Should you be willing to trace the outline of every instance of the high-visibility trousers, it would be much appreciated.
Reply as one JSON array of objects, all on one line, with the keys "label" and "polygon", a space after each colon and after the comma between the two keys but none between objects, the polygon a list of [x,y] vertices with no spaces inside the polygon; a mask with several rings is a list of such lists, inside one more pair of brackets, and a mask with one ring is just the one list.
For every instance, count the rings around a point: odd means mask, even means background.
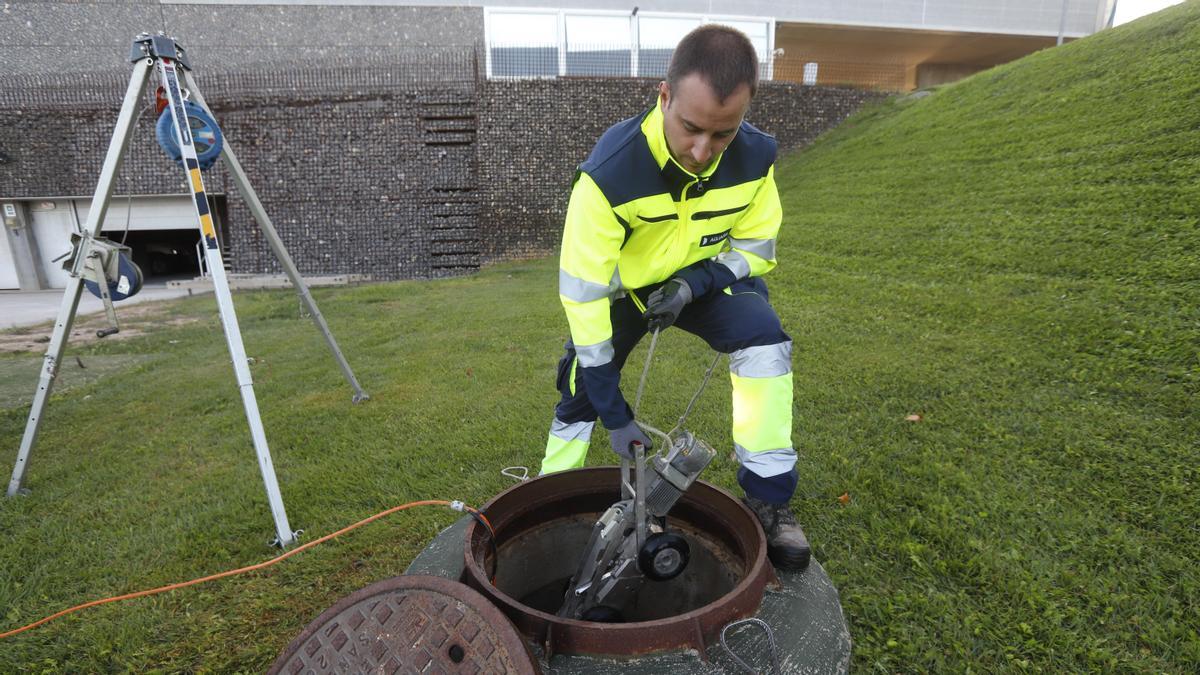
[{"label": "high-visibility trousers", "polygon": [[[715,350],[729,355],[732,390],[732,439],[740,465],[737,479],[747,495],[775,504],[789,501],[797,486],[796,456],[791,439],[793,390],[791,360],[791,341],[769,301],[766,283],[758,277],[739,281],[723,291],[711,293],[686,305],[674,325],[701,338]],[[573,345],[569,340],[557,370],[556,386],[561,391],[540,472],[549,473],[583,466],[597,417],[578,372],[578,363]],[[614,362],[621,369],[631,351],[647,332],[646,322],[634,301],[628,295],[612,303]],[[643,301],[654,287],[635,292]]]}]

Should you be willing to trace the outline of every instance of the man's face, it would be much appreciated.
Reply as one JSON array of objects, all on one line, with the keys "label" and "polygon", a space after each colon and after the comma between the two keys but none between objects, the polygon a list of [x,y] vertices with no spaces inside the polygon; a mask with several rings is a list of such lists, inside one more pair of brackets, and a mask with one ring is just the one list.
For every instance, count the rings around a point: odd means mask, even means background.
[{"label": "man's face", "polygon": [[664,131],[670,154],[684,169],[693,174],[702,174],[733,139],[749,106],[751,95],[749,86],[743,84],[721,103],[707,82],[697,72],[680,79],[673,91],[666,82],[660,83],[660,104],[664,113]]}]

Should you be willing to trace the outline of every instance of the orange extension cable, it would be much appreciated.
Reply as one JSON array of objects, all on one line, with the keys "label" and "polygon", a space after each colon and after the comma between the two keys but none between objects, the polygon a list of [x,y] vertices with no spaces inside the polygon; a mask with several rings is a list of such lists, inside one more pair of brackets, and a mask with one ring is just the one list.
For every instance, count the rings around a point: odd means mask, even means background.
[{"label": "orange extension cable", "polygon": [[0,634],[0,639],[14,636],[42,625],[60,617],[88,608],[113,602],[147,596],[194,585],[247,572],[262,569],[282,561],[305,550],[391,514],[417,506],[434,505],[448,506],[453,508],[461,504],[461,509],[480,518],[491,531],[491,524],[481,512],[461,503],[444,500],[420,500],[397,506],[378,513],[337,531],[319,538],[269,560],[256,564],[162,587],[92,601],[63,610],[32,623]]}]

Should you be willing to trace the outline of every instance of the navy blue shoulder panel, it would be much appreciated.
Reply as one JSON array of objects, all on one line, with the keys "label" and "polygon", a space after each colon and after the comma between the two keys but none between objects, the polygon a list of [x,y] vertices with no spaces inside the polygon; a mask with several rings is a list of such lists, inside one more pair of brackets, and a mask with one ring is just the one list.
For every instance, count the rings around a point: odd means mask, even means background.
[{"label": "navy blue shoulder panel", "polygon": [[668,190],[640,126],[648,111],[641,115],[622,121],[611,127],[603,134],[587,159],[578,168],[592,177],[613,208],[642,197],[664,193]]},{"label": "navy blue shoulder panel", "polygon": [[775,138],[761,131],[749,123],[743,121],[735,138],[725,150],[717,169],[706,183],[709,189],[729,187],[756,180],[763,179],[776,158],[777,146]]}]

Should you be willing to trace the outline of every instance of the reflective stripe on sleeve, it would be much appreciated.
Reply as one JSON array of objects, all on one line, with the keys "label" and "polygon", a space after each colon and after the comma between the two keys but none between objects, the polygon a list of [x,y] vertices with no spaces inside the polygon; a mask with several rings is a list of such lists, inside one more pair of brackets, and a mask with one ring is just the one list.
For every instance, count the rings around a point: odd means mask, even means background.
[{"label": "reflective stripe on sleeve", "polygon": [[614,348],[611,338],[602,342],[590,345],[575,345],[576,353],[578,357],[579,364],[584,367],[594,367],[603,365],[611,362],[614,356]]},{"label": "reflective stripe on sleeve", "polygon": [[730,354],[730,371],[735,375],[746,378],[763,378],[780,376],[791,372],[791,361],[792,341],[786,341],[778,344],[750,347],[735,351]]},{"label": "reflective stripe on sleeve", "polygon": [[736,251],[726,251],[719,254],[716,258],[716,262],[727,267],[733,273],[737,279],[742,279],[750,275],[751,267],[749,261],[740,253]]},{"label": "reflective stripe on sleeve", "polygon": [[587,281],[574,276],[564,270],[560,269],[559,276],[559,294],[575,302],[584,303],[604,298],[610,296],[610,286]]},{"label": "reflective stripe on sleeve", "polygon": [[776,256],[776,239],[742,239],[730,238],[730,244],[732,248],[751,253],[765,260],[773,260]]}]

